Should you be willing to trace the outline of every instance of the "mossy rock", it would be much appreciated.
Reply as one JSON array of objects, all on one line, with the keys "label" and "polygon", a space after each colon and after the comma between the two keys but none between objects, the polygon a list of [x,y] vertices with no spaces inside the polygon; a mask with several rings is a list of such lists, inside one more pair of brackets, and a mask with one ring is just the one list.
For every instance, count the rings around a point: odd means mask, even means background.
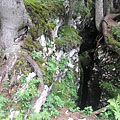
[{"label": "mossy rock", "polygon": [[[31,38],[28,37],[24,42],[24,46],[23,44],[22,49],[30,55],[32,56],[32,52],[34,51],[38,52],[43,50],[43,49],[39,42],[31,39]],[[46,68],[46,67],[42,65],[42,64],[46,62],[44,59],[40,58],[35,58],[35,60],[40,68],[43,70],[47,69]]]},{"label": "mossy rock", "polygon": [[108,26],[109,30],[110,28],[111,30],[110,29],[111,33],[109,33],[105,36],[106,38],[106,42],[110,49],[114,51],[120,55],[120,43],[119,38],[120,40],[120,34],[119,36],[120,32],[119,33],[120,26],[119,25],[115,27],[111,26]]},{"label": "mossy rock", "polygon": [[61,27],[59,31],[59,37],[61,38],[57,39],[56,40],[55,42],[57,46],[61,48],[61,47],[65,46],[72,47],[76,47],[81,45],[81,42],[82,40],[77,31],[77,29],[76,31],[74,27],[66,26],[68,25]]},{"label": "mossy rock", "polygon": [[56,16],[60,17],[64,16],[65,10],[63,5],[62,2],[48,2],[47,4],[43,4],[36,2],[30,2],[26,0],[25,3],[25,5],[30,17],[31,17],[32,23],[34,24],[32,28],[29,31],[33,38],[34,39],[42,35],[43,33],[44,32],[50,36],[51,32],[56,25],[54,21],[54,18],[58,17]]},{"label": "mossy rock", "polygon": [[38,41],[35,41],[28,37],[24,42],[24,45],[22,47],[24,50],[31,54],[32,51],[37,51],[35,52],[42,51],[43,48],[42,47]]}]

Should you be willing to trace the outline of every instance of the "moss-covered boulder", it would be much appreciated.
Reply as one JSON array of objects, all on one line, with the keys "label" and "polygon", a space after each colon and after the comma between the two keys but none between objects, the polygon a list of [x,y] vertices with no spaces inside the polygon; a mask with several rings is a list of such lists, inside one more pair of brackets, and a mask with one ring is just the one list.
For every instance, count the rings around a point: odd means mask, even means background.
[{"label": "moss-covered boulder", "polygon": [[59,38],[55,40],[56,45],[58,49],[64,48],[65,51],[68,51],[74,48],[76,48],[81,45],[82,41],[81,43],[82,39],[79,35],[77,31],[74,27],[71,27],[66,25],[62,27],[61,27],[59,31]]},{"label": "moss-covered boulder", "polygon": [[33,2],[34,1],[30,2],[26,0],[25,3],[26,8],[28,13],[29,13],[29,15],[32,20],[33,26],[29,31],[33,38],[34,39],[41,36],[44,33],[48,34],[48,36],[52,37],[51,34],[51,32],[56,25],[55,19],[56,17],[60,17],[64,16],[65,10],[63,5],[62,2],[50,2],[42,4],[43,3]]}]

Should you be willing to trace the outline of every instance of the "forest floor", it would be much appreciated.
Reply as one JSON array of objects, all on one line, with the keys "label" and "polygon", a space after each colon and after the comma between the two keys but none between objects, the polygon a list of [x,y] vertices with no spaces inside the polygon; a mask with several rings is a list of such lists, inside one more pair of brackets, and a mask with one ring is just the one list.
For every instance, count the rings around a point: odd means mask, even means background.
[{"label": "forest floor", "polygon": [[74,113],[69,111],[68,108],[69,107],[62,107],[64,108],[60,108],[59,111],[60,113],[56,118],[52,117],[51,120],[79,120],[83,118],[83,115],[79,113],[81,112],[74,112]]}]

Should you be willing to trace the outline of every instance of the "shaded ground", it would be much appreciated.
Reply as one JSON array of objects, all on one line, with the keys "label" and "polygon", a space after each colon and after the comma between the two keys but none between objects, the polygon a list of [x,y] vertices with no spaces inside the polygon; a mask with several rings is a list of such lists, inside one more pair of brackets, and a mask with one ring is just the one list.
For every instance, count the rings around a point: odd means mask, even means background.
[{"label": "shaded ground", "polygon": [[[79,119],[83,118],[83,115],[79,113],[81,112],[75,112],[73,113],[69,111],[67,107],[63,107],[65,108],[60,108],[59,111],[60,113],[56,118],[52,117],[51,120],[79,120]],[[72,119],[70,119],[70,118],[71,118]]]}]

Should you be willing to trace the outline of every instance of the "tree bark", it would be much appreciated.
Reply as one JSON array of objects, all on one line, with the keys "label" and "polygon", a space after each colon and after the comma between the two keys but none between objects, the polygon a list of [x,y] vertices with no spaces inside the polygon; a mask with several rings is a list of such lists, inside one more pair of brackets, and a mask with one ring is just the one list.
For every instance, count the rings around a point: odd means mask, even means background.
[{"label": "tree bark", "polygon": [[1,0],[0,3],[0,22],[1,26],[0,35],[0,48],[5,50],[6,49],[11,47],[15,44],[14,39],[16,38],[18,31],[26,26],[27,26],[28,16],[24,5],[24,1],[22,0]]},{"label": "tree bark", "polygon": [[72,0],[69,0],[69,7],[68,20],[68,26],[72,26],[72,13],[73,11]]},{"label": "tree bark", "polygon": [[95,5],[95,17],[96,27],[98,31],[101,31],[101,23],[103,19],[104,15],[103,8],[103,0],[96,0]]}]

